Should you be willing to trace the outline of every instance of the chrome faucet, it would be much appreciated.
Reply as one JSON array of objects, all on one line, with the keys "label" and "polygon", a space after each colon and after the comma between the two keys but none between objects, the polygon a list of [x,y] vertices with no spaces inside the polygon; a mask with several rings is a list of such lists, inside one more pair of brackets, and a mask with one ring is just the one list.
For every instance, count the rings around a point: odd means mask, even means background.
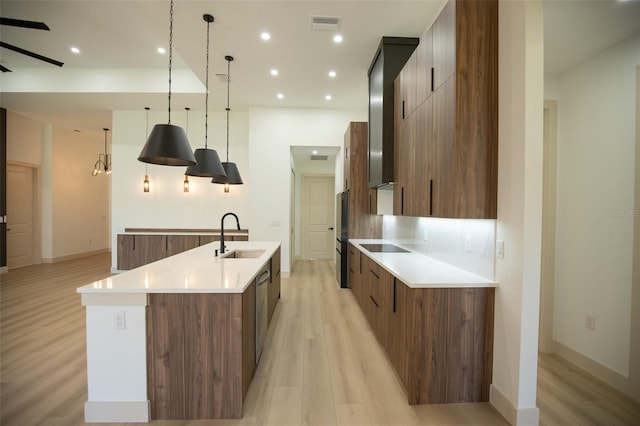
[{"label": "chrome faucet", "polygon": [[233,216],[236,220],[238,230],[241,230],[238,217],[236,214],[229,212],[223,215],[221,219],[221,223],[220,228],[221,228],[220,249],[220,254],[225,254],[224,235],[224,219],[229,215]]}]

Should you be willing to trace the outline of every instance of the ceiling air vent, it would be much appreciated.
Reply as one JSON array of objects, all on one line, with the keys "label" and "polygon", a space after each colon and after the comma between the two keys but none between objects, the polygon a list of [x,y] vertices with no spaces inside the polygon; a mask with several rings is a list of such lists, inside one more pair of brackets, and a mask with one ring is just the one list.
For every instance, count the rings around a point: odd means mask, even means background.
[{"label": "ceiling air vent", "polygon": [[341,17],[314,16],[313,16],[311,18],[311,26],[313,30],[338,31],[340,28]]},{"label": "ceiling air vent", "polygon": [[315,161],[327,161],[328,159],[328,155],[310,155],[310,160]]}]

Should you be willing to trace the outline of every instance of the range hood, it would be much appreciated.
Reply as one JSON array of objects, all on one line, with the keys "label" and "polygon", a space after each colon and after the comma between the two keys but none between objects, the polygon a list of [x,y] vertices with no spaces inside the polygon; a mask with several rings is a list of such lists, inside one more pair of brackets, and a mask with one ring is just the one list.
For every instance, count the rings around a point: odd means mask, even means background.
[{"label": "range hood", "polygon": [[368,188],[376,188],[386,186],[393,182],[394,126],[394,81],[415,49],[419,42],[419,38],[409,37],[388,37],[384,36],[381,40],[368,71],[369,80],[368,163]]}]

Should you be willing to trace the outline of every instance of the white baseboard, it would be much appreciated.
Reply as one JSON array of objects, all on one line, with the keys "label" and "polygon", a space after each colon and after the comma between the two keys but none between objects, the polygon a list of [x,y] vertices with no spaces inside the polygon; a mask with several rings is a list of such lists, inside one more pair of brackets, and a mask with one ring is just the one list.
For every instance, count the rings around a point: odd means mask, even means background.
[{"label": "white baseboard", "polygon": [[604,383],[616,389],[631,398],[640,402],[640,390],[632,382],[629,378],[582,354],[558,341],[555,341],[555,354],[588,373]]},{"label": "white baseboard", "polygon": [[104,253],[109,253],[110,249],[106,248],[104,249],[100,249],[87,252],[84,252],[71,255],[63,256],[52,258],[42,258],[41,261],[43,263],[50,264],[73,260],[91,256]]},{"label": "white baseboard", "polygon": [[138,423],[140,422],[149,423],[149,415],[150,405],[149,401],[85,401],[85,423]]},{"label": "white baseboard", "polygon": [[496,409],[511,425],[518,426],[539,426],[539,411],[538,407],[517,409],[512,403],[498,388],[491,384],[490,389],[490,402]]}]

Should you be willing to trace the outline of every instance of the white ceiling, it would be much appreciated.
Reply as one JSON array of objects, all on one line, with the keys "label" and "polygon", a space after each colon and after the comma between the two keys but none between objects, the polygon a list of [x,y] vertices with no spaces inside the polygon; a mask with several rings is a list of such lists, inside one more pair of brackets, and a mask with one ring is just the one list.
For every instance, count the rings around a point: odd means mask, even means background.
[{"label": "white ceiling", "polygon": [[[227,87],[213,75],[226,73],[225,55],[235,56],[231,66],[231,108],[238,110],[254,106],[277,107],[363,109],[367,104],[367,71],[381,36],[419,36],[432,21],[444,4],[444,0],[330,1],[297,0],[217,1],[175,0],[172,111],[188,106],[193,110],[204,110],[206,24],[201,17],[205,13],[212,13],[210,60],[210,110],[224,111]],[[168,55],[158,55],[156,47],[169,47],[169,2],[156,0],[85,0],[1,1],[0,15],[9,18],[43,21],[51,28],[50,32],[1,26],[0,40],[64,62],[64,67],[60,68],[0,48],[0,63],[14,72],[0,75],[0,106],[40,121],[80,131],[101,139],[103,127],[110,127],[112,110],[167,109]],[[640,0],[579,1],[545,0],[545,71],[558,74],[640,30]],[[311,16],[340,16],[344,42],[338,46],[331,41],[334,32],[311,30]],[[261,31],[269,31],[273,37],[267,43],[260,39]],[[76,56],[68,50],[72,46],[80,47],[82,53]],[[275,78],[268,73],[272,67],[281,73]],[[332,79],[327,76],[328,70],[336,70],[337,77]],[[281,101],[276,98],[277,92],[286,95]],[[332,94],[332,101],[325,101],[325,94]]]}]

